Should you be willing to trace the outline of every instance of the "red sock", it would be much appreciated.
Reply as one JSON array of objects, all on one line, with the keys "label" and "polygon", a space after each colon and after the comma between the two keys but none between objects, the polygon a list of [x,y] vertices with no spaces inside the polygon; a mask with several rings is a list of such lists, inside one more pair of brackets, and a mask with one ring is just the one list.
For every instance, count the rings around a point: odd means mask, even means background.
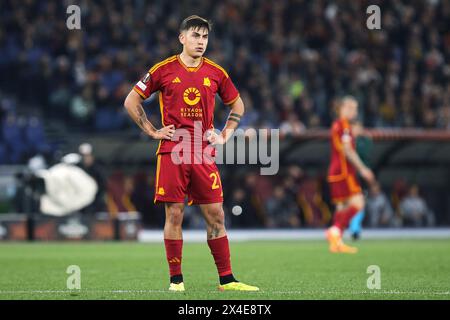
[{"label": "red sock", "polygon": [[359,210],[353,206],[349,206],[351,207],[346,208],[335,213],[333,226],[334,226],[338,227],[341,231],[342,232],[347,228],[349,223],[353,216],[357,214]]},{"label": "red sock", "polygon": [[207,241],[215,262],[219,275],[220,276],[224,276],[232,274],[229,245],[227,236],[225,236]]},{"label": "red sock", "polygon": [[166,250],[166,255],[169,266],[170,276],[181,275],[181,268],[182,252],[183,240],[178,240],[164,239],[165,246]]}]

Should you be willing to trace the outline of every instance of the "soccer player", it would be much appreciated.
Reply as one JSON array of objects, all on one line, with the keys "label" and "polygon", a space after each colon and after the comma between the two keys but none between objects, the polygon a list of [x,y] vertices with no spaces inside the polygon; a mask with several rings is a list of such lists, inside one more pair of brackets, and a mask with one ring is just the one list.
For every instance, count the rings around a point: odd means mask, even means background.
[{"label": "soccer player", "polygon": [[[237,127],[244,112],[244,104],[230,77],[223,68],[203,56],[206,51],[211,24],[208,20],[194,15],[183,20],[180,26],[179,42],[183,45],[183,51],[154,65],[133,88],[127,97],[124,104],[129,114],[142,130],[151,137],[160,141],[157,153],[157,161],[155,191],[155,202],[165,204],[165,213],[164,240],[170,275],[170,291],[185,291],[181,267],[183,242],[182,227],[185,197],[188,196],[188,204],[199,205],[207,226],[207,242],[216,265],[219,276],[219,290],[256,291],[260,289],[235,280],[231,266],[229,244],[224,224],[223,197],[222,186],[218,170],[214,161],[205,161],[203,155],[205,150],[216,144],[224,144],[231,136]],[[141,103],[155,91],[159,91],[159,102],[163,128],[157,130],[146,116]],[[213,129],[213,118],[216,92],[220,96],[223,102],[231,108],[226,124],[220,134],[215,133]],[[183,133],[181,142],[176,139],[179,132]],[[179,143],[183,143],[183,151],[179,152]]]},{"label": "soccer player", "polygon": [[358,249],[344,244],[342,236],[350,221],[356,214],[364,208],[365,202],[360,185],[357,180],[356,174],[357,172],[366,180],[369,185],[373,183],[375,179],[372,171],[362,162],[355,149],[355,142],[350,123],[356,119],[358,114],[358,104],[355,98],[347,96],[338,101],[337,108],[339,119],[334,122],[331,129],[331,161],[328,172],[328,180],[330,187],[331,197],[336,206],[336,210],[333,219],[333,224],[326,232],[330,252],[337,253],[356,253]]}]

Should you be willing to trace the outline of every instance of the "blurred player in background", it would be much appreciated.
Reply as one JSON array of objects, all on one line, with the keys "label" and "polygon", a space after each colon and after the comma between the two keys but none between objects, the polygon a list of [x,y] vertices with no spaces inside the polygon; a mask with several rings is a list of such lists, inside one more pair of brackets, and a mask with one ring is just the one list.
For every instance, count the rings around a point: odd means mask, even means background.
[{"label": "blurred player in background", "polygon": [[[237,90],[226,71],[221,67],[203,56],[206,50],[211,25],[209,21],[198,16],[190,16],[181,22],[179,40],[184,50],[179,54],[168,58],[154,65],[134,87],[127,97],[124,104],[129,114],[142,130],[151,137],[160,141],[157,153],[157,162],[155,190],[155,202],[165,203],[166,219],[164,229],[164,239],[170,274],[170,291],[185,291],[181,267],[183,242],[182,237],[182,224],[186,195],[190,203],[199,205],[207,225],[207,242],[216,264],[219,275],[220,290],[257,291],[257,287],[247,285],[236,280],[233,275],[231,267],[229,244],[224,224],[223,197],[221,181],[216,164],[204,162],[202,151],[212,145],[225,143],[231,136],[238,125],[244,112],[244,105]],[[157,130],[147,118],[141,103],[155,91],[159,91],[159,101],[163,128]],[[231,108],[228,119],[222,132],[218,134],[213,131],[213,118],[216,92],[220,96],[223,102]],[[173,136],[182,131],[190,133],[191,143],[185,141],[184,137],[182,143],[187,144],[191,151],[183,151],[191,158],[201,157],[200,164],[184,161],[180,164],[175,163],[172,156],[178,148],[179,143]],[[200,155],[195,152],[200,148]],[[208,139],[203,139],[206,133]]]},{"label": "blurred player in background", "polygon": [[[358,155],[363,163],[369,168],[371,167],[370,160],[370,155],[373,147],[373,143],[372,138],[364,133],[364,129],[363,125],[360,121],[356,121],[352,126],[352,131],[354,138],[356,142],[356,150]],[[359,240],[362,230],[362,224],[364,219],[365,213],[365,208],[362,208],[351,220],[348,229],[352,236],[353,240]]]},{"label": "blurred player in background", "polygon": [[347,96],[338,101],[337,108],[338,118],[333,124],[331,130],[331,161],[328,173],[328,180],[330,187],[331,197],[336,206],[336,210],[333,219],[333,224],[326,232],[330,252],[337,253],[356,253],[358,249],[344,244],[342,238],[344,230],[348,227],[350,220],[360,211],[364,208],[365,203],[364,197],[356,176],[357,172],[366,180],[369,185],[375,181],[374,174],[363,162],[356,152],[355,140],[352,131],[351,122],[357,119],[358,111],[358,104],[355,98]]}]

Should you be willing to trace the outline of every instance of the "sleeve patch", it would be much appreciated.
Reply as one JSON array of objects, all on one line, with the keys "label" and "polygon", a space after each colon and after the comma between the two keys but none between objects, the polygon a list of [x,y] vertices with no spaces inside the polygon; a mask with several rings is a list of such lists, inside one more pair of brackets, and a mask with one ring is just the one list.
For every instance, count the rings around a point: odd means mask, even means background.
[{"label": "sleeve patch", "polygon": [[143,91],[145,91],[147,88],[147,86],[141,81],[139,81],[136,85]]},{"label": "sleeve patch", "polygon": [[352,139],[349,133],[344,133],[342,136],[341,141],[342,139],[342,142],[346,143],[351,142]]},{"label": "sleeve patch", "polygon": [[142,84],[143,82],[144,84],[149,82],[151,75],[150,77],[150,73],[148,73],[142,78],[141,82],[142,80]]}]

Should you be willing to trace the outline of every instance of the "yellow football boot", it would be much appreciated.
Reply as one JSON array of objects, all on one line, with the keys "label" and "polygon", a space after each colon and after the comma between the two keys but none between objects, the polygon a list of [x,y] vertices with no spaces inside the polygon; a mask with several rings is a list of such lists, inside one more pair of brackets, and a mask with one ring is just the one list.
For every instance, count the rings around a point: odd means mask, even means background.
[{"label": "yellow football boot", "polygon": [[259,288],[254,286],[248,285],[241,282],[231,282],[223,285],[219,285],[219,290],[222,291],[259,291]]},{"label": "yellow football boot", "polygon": [[184,283],[182,282],[180,283],[170,283],[169,291],[172,291],[181,292],[185,291]]}]

